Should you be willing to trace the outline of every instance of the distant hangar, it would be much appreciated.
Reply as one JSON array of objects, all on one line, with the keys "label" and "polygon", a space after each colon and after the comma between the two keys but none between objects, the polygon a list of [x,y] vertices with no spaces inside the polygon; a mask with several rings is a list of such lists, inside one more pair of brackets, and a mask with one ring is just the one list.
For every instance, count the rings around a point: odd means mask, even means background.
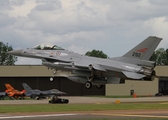
[{"label": "distant hangar", "polygon": [[155,78],[155,80],[153,81],[136,81],[126,80],[126,84],[109,84],[105,85],[102,89],[98,89],[94,86],[90,89],[86,89],[84,85],[85,84],[76,83],[69,80],[65,77],[62,76],[66,76],[70,73],[60,71],[56,76],[52,82],[50,81],[50,77],[53,76],[52,71],[50,70],[46,67],[42,65],[15,65],[13,66],[0,66],[0,91],[5,91],[5,87],[4,83],[9,83],[19,90],[23,90],[22,84],[20,83],[26,83],[30,85],[33,89],[47,90],[48,89],[58,89],[67,93],[68,93],[68,96],[72,96],[97,95],[118,96],[128,95],[132,94],[132,92],[136,93],[138,95],[154,95],[159,92],[168,91],[168,66],[156,66],[155,68],[157,75],[161,77],[159,78]]}]

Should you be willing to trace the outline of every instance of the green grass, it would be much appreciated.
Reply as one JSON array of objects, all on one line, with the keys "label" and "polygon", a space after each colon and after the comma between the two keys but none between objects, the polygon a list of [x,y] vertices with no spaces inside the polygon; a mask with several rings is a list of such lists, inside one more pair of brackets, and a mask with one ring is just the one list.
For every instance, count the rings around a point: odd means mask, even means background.
[{"label": "green grass", "polygon": [[97,111],[114,110],[144,110],[151,109],[167,109],[168,111],[168,104],[150,103],[123,103],[119,104],[47,104],[25,105],[1,105],[0,108],[0,113],[12,113],[29,112],[57,112],[80,111]]},{"label": "green grass", "polygon": [[[27,97],[25,97],[24,100],[33,100],[31,98]],[[9,97],[5,97],[4,100],[11,100],[11,99]],[[17,99],[13,98],[12,100],[14,100],[19,100],[19,98]]]}]

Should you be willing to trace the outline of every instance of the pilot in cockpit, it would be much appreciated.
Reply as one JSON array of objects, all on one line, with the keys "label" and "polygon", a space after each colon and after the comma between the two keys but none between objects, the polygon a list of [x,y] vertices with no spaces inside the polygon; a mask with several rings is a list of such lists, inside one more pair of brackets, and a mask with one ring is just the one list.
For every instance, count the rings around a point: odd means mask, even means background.
[{"label": "pilot in cockpit", "polygon": [[41,44],[39,45],[38,45],[32,48],[35,48],[33,49],[44,50],[64,50],[64,49],[58,46],[54,45],[45,44]]}]

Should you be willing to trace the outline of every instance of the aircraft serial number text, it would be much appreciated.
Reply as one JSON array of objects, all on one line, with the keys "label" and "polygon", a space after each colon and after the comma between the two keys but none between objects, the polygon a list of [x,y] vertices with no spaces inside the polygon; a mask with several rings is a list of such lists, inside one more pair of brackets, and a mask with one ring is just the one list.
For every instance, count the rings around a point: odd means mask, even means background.
[{"label": "aircraft serial number text", "polygon": [[141,53],[133,52],[132,56],[139,57],[141,56]]}]

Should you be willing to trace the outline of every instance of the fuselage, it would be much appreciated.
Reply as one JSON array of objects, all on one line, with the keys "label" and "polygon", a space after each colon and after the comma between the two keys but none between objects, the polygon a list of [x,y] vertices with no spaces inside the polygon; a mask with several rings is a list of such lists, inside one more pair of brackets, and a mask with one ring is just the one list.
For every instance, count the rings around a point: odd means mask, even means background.
[{"label": "fuselage", "polygon": [[71,63],[75,63],[77,66],[78,64],[81,65],[88,66],[92,64],[98,64],[102,66],[107,70],[120,72],[122,71],[139,72],[137,71],[141,70],[141,66],[140,66],[133,64],[117,61],[109,59],[106,59],[93,57],[82,55],[66,50],[39,50],[31,49],[28,49],[24,50],[20,50],[20,54],[17,54],[17,56],[27,57],[40,59],[44,59],[50,62],[50,61],[54,63],[55,62]]},{"label": "fuselage", "polygon": [[[138,73],[140,71],[143,69],[142,66],[141,66],[134,64],[124,62],[110,59],[106,59],[93,57],[82,55],[66,50],[38,50],[31,48],[30,49],[20,50],[18,51],[20,52],[15,52],[18,54],[16,54],[17,56],[28,57],[33,58],[42,59],[50,63],[52,63],[52,65],[51,65],[43,64],[45,65],[52,68],[57,69],[58,67],[59,66],[54,67],[53,64],[56,64],[57,62],[61,63],[66,64],[77,66],[90,67],[88,66],[94,65],[98,65],[102,66],[105,70],[109,71],[111,71],[106,74],[106,72],[103,72],[104,75],[111,74],[116,74],[116,72],[121,74],[120,76],[124,77],[122,78],[127,78],[123,73],[123,71],[134,72]],[[60,69],[64,67],[62,65]],[[62,70],[64,70],[63,68]],[[70,70],[71,72],[71,69]]]}]

